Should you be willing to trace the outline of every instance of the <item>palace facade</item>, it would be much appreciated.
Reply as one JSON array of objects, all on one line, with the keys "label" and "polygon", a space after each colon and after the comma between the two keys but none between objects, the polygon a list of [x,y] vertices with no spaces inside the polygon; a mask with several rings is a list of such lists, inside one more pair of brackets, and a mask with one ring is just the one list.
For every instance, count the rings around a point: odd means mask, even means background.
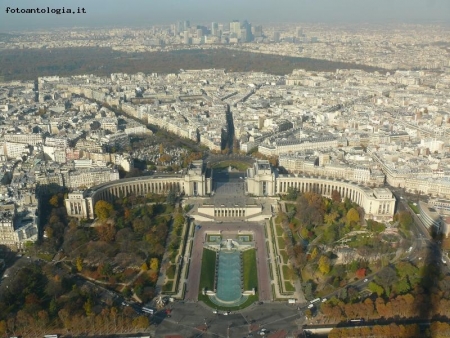
[{"label": "palace facade", "polygon": [[[392,220],[394,213],[396,200],[390,190],[385,188],[371,188],[348,180],[323,178],[296,174],[280,175],[273,170],[269,162],[265,160],[257,160],[251,168],[247,169],[246,186],[246,195],[260,197],[269,197],[287,193],[288,189],[292,188],[300,192],[315,192],[330,198],[333,191],[338,191],[342,198],[347,198],[363,207],[367,218],[382,221]],[[124,197],[130,194],[145,195],[149,193],[166,194],[171,190],[186,196],[209,196],[213,190],[212,173],[207,170],[204,162],[200,160],[193,162],[185,173],[176,175],[142,177],[125,179],[109,182],[84,191],[69,193],[65,203],[69,216],[90,219],[95,219],[94,206],[97,201],[102,200],[111,202],[116,198]],[[247,218],[250,214],[246,207],[241,210],[234,211],[222,210],[214,210],[214,217],[225,217],[229,216]]]}]

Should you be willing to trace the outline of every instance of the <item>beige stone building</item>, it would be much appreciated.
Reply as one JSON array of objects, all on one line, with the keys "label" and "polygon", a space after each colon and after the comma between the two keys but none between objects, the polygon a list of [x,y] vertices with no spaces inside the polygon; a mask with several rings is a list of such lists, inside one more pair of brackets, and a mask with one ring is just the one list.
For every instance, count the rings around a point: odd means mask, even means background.
[{"label": "beige stone building", "polygon": [[66,208],[69,216],[90,219],[95,219],[94,208],[96,202],[100,200],[111,201],[115,198],[126,196],[132,194],[144,196],[149,193],[166,194],[170,191],[172,191],[189,196],[204,196],[211,193],[212,185],[211,173],[207,173],[206,164],[201,160],[193,161],[185,173],[177,175],[152,176],[133,178],[118,180],[103,184],[84,191],[69,193],[65,203]]},{"label": "beige stone building", "polygon": [[363,207],[366,214],[366,218],[382,221],[392,220],[394,213],[396,200],[391,191],[385,188],[376,188],[372,189],[352,181],[337,179],[327,179],[302,175],[276,175],[272,170],[268,161],[257,161],[252,168],[247,169],[247,192],[255,196],[273,196],[279,194],[286,194],[290,188],[303,192],[312,191],[327,197],[331,197],[332,191],[337,190],[340,194],[342,198],[347,198]]}]

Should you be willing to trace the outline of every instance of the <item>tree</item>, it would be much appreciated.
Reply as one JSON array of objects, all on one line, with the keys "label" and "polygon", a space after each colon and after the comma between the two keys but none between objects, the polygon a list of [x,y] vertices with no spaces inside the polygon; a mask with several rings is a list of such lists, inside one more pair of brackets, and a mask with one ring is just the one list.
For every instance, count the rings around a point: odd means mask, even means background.
[{"label": "tree", "polygon": [[392,285],[396,283],[398,279],[398,277],[396,273],[393,268],[389,267],[386,267],[379,272],[376,278],[376,282],[382,286],[383,286],[387,296],[389,296]]},{"label": "tree", "polygon": [[287,192],[286,199],[291,201],[295,201],[297,199],[298,195],[298,190],[297,190],[293,187],[288,187]]},{"label": "tree", "polygon": [[330,226],[331,225],[334,223],[339,216],[338,212],[337,211],[333,211],[329,213],[324,215],[324,220],[326,224]]},{"label": "tree", "polygon": [[79,255],[76,260],[76,267],[78,272],[81,272],[83,268],[83,260]]},{"label": "tree", "polygon": [[361,268],[356,271],[356,275],[358,278],[362,278],[366,276],[366,269],[362,268]]},{"label": "tree", "polygon": [[84,302],[83,309],[84,309],[87,316],[90,316],[92,313],[92,308],[93,306],[91,298],[89,297],[85,303]]},{"label": "tree", "polygon": [[314,247],[310,255],[311,260],[314,260],[317,256],[319,252],[318,248],[316,247]]},{"label": "tree", "polygon": [[57,195],[53,195],[50,199],[49,201],[50,205],[51,205],[55,208],[58,208],[59,206],[59,199]]},{"label": "tree", "polygon": [[1,320],[0,323],[0,334],[2,335],[6,334],[7,330],[7,325],[5,320]]},{"label": "tree", "polygon": [[321,273],[325,275],[329,273],[331,268],[330,265],[330,260],[327,256],[323,255],[322,255],[319,260],[318,266]]},{"label": "tree", "polygon": [[370,282],[368,285],[368,289],[374,293],[376,293],[378,296],[379,298],[384,292],[384,291],[383,287],[379,285],[374,282]]},{"label": "tree", "polygon": [[407,279],[406,278],[402,278],[404,279],[401,279],[396,283],[392,286],[393,292],[394,290],[396,294],[404,294],[410,291],[411,289],[411,287]]},{"label": "tree", "polygon": [[108,262],[99,265],[98,270],[99,271],[101,275],[106,276],[111,276],[113,273],[113,269],[112,265]]},{"label": "tree", "polygon": [[150,261],[150,269],[154,271],[158,271],[159,266],[159,262],[157,258],[152,258]]},{"label": "tree", "polygon": [[49,316],[47,311],[45,310],[40,310],[38,313],[38,319],[40,326],[45,328],[48,325],[49,321]]},{"label": "tree", "polygon": [[163,156],[162,154],[158,160],[158,162],[159,162],[163,164],[165,163],[169,163],[172,159],[172,157],[171,156],[167,154],[163,154]]},{"label": "tree", "polygon": [[313,299],[313,286],[312,282],[307,282],[305,286],[305,295],[306,299],[311,300]]},{"label": "tree", "polygon": [[359,221],[359,215],[358,211],[354,208],[350,208],[350,209],[347,214],[346,218],[347,220],[347,224],[352,226],[357,224]]},{"label": "tree", "polygon": [[139,316],[133,320],[133,326],[140,329],[144,329],[148,327],[149,325],[149,320],[147,316]]},{"label": "tree", "polygon": [[338,190],[333,190],[331,194],[331,199],[334,201],[332,202],[340,203],[342,199],[340,194]]},{"label": "tree", "polygon": [[101,220],[105,220],[112,216],[113,209],[113,205],[103,200],[98,200],[100,201],[96,202],[94,209],[96,216]]},{"label": "tree", "polygon": [[54,316],[57,312],[57,306],[56,299],[53,297],[50,302],[49,307],[49,312],[51,316]]},{"label": "tree", "polygon": [[405,230],[409,230],[413,222],[413,218],[412,217],[408,211],[402,211],[398,213],[398,219],[400,227],[404,229]]},{"label": "tree", "polygon": [[337,225],[332,225],[328,227],[327,227],[323,233],[322,242],[328,245],[330,245],[337,240],[338,236],[338,232],[339,230]]},{"label": "tree", "polygon": [[131,289],[129,287],[125,287],[122,291],[123,296],[129,298],[127,297],[131,297],[132,293]]},{"label": "tree", "polygon": [[109,224],[104,224],[95,228],[101,241],[110,242],[114,241],[116,233],[115,227],[113,225]]},{"label": "tree", "polygon": [[367,220],[367,229],[375,232],[380,233],[384,231],[386,227],[384,224],[373,220]]},{"label": "tree", "polygon": [[174,205],[176,201],[176,195],[174,190],[172,189],[171,189],[168,194],[166,200],[167,203],[171,205]]},{"label": "tree", "polygon": [[268,159],[269,162],[271,166],[276,167],[278,167],[279,163],[279,159],[278,156],[274,155],[275,156],[270,156]]}]

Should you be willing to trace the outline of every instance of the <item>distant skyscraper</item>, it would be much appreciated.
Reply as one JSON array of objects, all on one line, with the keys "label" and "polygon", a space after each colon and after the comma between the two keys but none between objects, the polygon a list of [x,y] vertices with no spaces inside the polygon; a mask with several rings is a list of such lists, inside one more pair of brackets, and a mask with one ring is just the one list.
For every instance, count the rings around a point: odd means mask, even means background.
[{"label": "distant skyscraper", "polygon": [[219,27],[218,23],[214,22],[212,22],[211,27],[211,34],[214,36],[219,36],[218,31],[218,27]]},{"label": "distant skyscraper", "polygon": [[190,42],[189,31],[185,30],[183,34],[184,34],[183,37],[183,43],[186,44],[190,44]]},{"label": "distant skyscraper", "polygon": [[183,32],[184,30],[184,23],[180,21],[178,21],[176,25],[177,25],[177,33]]},{"label": "distant skyscraper", "polygon": [[218,36],[220,37],[225,30],[224,24],[219,24],[218,27]]},{"label": "distant skyscraper", "polygon": [[185,20],[184,23],[184,27],[183,27],[185,31],[189,29],[190,27],[190,22],[189,20]]},{"label": "distant skyscraper", "polygon": [[262,27],[263,26],[260,25],[252,27],[252,31],[255,38],[261,37],[263,36]]},{"label": "distant skyscraper", "polygon": [[274,43],[275,42],[279,42],[280,40],[280,32],[276,31],[274,31],[273,36]]},{"label": "distant skyscraper", "polygon": [[172,24],[171,27],[171,31],[174,36],[178,34],[178,26],[176,24]]},{"label": "distant skyscraper", "polygon": [[237,38],[240,38],[241,29],[241,25],[239,21],[238,20],[234,20],[234,21],[230,23],[230,33],[235,34]]},{"label": "distant skyscraper", "polygon": [[203,37],[203,30],[200,28],[198,28],[196,32],[197,38],[199,38]]},{"label": "distant skyscraper", "polygon": [[246,21],[248,20],[245,20],[242,26],[241,31],[241,41],[244,42],[249,42],[253,40],[252,29],[252,28],[251,24]]},{"label": "distant skyscraper", "polygon": [[247,29],[245,28],[241,28],[239,36],[240,37],[240,41],[243,42],[249,42],[247,31]]}]

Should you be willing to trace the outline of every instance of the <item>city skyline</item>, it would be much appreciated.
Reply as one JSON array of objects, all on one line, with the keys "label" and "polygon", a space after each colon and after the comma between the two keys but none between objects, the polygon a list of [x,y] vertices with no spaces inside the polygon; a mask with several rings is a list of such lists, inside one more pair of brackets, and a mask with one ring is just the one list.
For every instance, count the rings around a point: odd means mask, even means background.
[{"label": "city skyline", "polygon": [[[125,7],[120,3],[94,3],[84,0],[62,2],[51,0],[37,2],[30,0],[18,2],[3,0],[0,17],[0,31],[35,29],[44,29],[60,27],[68,27],[135,26],[149,26],[159,24],[168,24],[182,20],[188,20],[199,23],[208,22],[230,22],[236,19],[242,20],[246,19],[254,23],[283,22],[366,23],[399,22],[413,23],[440,22],[449,23],[450,2],[442,0],[427,1],[421,0],[403,0],[391,1],[384,0],[375,2],[367,1],[344,0],[337,2],[328,0],[310,1],[304,0],[300,1],[286,0],[276,3],[268,0],[239,2],[235,0],[223,2],[199,0],[159,2],[151,3],[140,0],[133,0],[130,5]],[[69,8],[74,9],[85,8],[87,14],[28,14],[6,13],[8,6],[12,9],[43,8],[56,9]]]}]

